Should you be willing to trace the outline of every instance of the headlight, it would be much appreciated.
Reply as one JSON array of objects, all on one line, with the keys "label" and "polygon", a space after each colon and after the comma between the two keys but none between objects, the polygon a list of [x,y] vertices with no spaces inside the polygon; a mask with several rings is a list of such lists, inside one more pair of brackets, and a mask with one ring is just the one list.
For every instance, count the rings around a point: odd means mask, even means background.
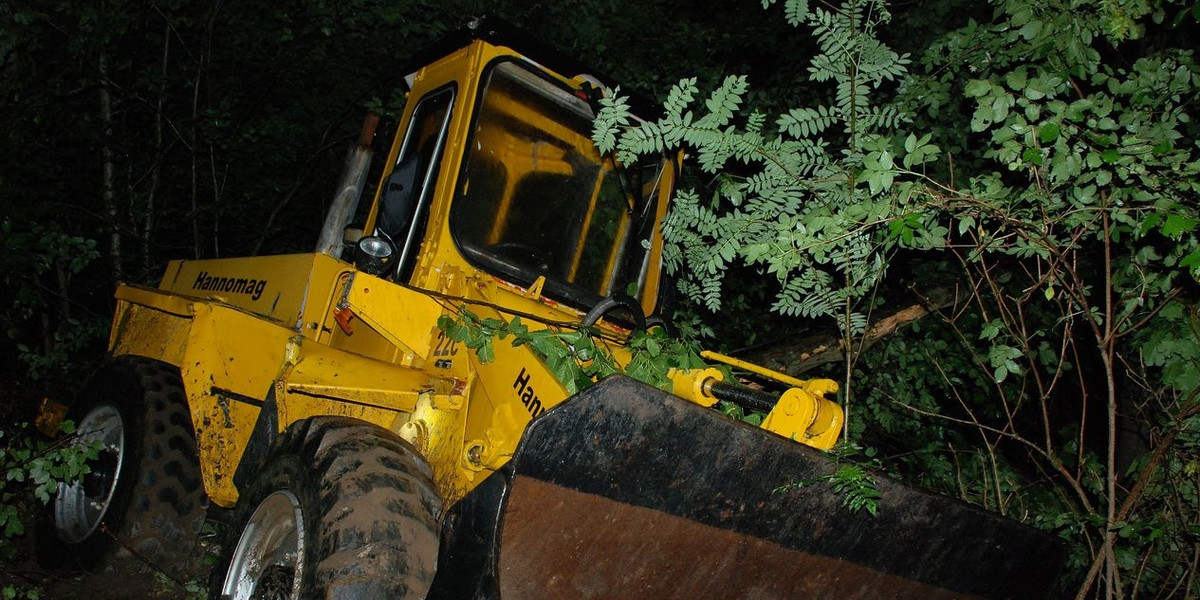
[{"label": "headlight", "polygon": [[382,276],[389,271],[395,256],[395,248],[389,241],[380,236],[369,236],[360,239],[356,247],[355,258],[355,265],[359,270],[375,276]]}]

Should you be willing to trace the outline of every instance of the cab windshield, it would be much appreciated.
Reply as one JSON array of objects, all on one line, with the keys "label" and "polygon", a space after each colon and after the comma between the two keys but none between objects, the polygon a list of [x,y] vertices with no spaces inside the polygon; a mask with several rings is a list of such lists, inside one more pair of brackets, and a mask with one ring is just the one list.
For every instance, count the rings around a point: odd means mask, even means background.
[{"label": "cab windshield", "polygon": [[639,298],[647,276],[650,239],[654,225],[664,163],[660,160],[638,165],[621,165],[599,154],[590,138],[594,114],[587,100],[533,72],[516,62],[499,62],[486,73],[481,103],[472,130],[449,222],[456,243],[471,263],[517,284],[530,285],[540,276],[547,278],[542,293],[585,309],[608,295],[624,294]]}]

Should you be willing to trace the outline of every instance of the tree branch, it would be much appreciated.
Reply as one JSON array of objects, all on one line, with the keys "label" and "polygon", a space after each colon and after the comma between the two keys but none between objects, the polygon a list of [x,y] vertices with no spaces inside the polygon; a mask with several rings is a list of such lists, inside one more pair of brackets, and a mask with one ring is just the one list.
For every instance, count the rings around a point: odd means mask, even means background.
[{"label": "tree branch", "polygon": [[[836,329],[830,328],[797,339],[791,338],[742,353],[745,359],[791,375],[799,375],[818,366],[845,360],[846,342]],[[921,301],[888,313],[871,323],[861,337],[852,341],[853,346],[859,354],[881,339],[895,332],[903,326],[925,317],[931,312],[956,304],[957,291],[951,288],[937,288],[921,295]]]}]

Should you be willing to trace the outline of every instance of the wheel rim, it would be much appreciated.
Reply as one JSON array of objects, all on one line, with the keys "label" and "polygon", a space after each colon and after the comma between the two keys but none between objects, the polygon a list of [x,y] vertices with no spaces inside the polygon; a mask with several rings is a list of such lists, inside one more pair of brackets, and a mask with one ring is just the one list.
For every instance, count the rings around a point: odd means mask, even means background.
[{"label": "wheel rim", "polygon": [[271,493],[259,504],[243,530],[231,559],[221,591],[222,596],[234,600],[268,600],[298,598],[304,563],[304,529],[300,504],[295,495],[285,489]]},{"label": "wheel rim", "polygon": [[92,535],[103,521],[109,509],[122,474],[125,461],[125,434],[124,425],[119,411],[111,405],[103,405],[95,408],[87,414],[77,428],[76,446],[82,446],[96,441],[101,445],[98,459],[89,462],[90,472],[79,480],[60,487],[54,504],[55,524],[59,537],[69,543],[78,543]]}]

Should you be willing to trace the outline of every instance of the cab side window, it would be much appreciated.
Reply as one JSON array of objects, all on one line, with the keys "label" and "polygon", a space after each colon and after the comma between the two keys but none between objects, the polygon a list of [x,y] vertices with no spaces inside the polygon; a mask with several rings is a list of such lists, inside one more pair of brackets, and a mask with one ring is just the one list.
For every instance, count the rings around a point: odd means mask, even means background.
[{"label": "cab side window", "polygon": [[376,233],[384,236],[395,245],[398,253],[397,270],[393,275],[400,280],[408,279],[415,261],[426,225],[428,208],[445,143],[454,97],[454,89],[442,89],[424,97],[414,111],[404,144],[392,171],[384,184],[376,226]]}]

